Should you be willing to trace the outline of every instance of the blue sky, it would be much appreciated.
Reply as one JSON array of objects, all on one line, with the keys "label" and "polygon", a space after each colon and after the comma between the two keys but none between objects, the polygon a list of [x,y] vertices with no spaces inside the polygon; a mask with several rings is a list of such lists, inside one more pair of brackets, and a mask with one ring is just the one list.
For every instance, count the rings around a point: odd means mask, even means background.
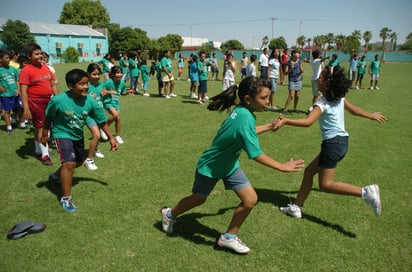
[{"label": "blue sky", "polygon": [[[254,1],[248,0],[212,0],[204,1],[182,0],[169,1],[161,0],[154,1],[146,0],[101,0],[102,5],[108,10],[112,23],[118,23],[123,27],[128,26],[145,30],[149,38],[157,38],[169,34],[178,34],[185,37],[198,37],[223,42],[232,39],[237,39],[248,48],[260,46],[261,41],[264,36],[285,37],[289,47],[295,44],[296,39],[299,35],[303,35],[307,38],[328,33],[350,35],[354,30],[371,31],[373,36],[372,42],[380,42],[379,31],[384,27],[388,27],[398,34],[398,43],[404,43],[407,35],[412,32],[412,0],[402,0],[380,1],[373,0],[317,1],[297,0],[291,1],[281,0]],[[32,21],[57,23],[64,4],[67,0],[44,0],[40,1],[26,0],[12,0],[1,6],[0,17]]]}]

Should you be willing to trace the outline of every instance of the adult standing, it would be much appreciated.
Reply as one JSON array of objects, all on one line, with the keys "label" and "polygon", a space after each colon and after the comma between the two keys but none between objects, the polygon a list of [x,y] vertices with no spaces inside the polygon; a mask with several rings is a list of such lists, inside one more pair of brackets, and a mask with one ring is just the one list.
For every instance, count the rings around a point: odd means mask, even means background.
[{"label": "adult standing", "polygon": [[268,48],[264,48],[262,53],[260,56],[259,60],[259,64],[258,69],[259,69],[261,78],[263,78],[267,79],[268,75],[268,63],[269,59],[268,52]]}]

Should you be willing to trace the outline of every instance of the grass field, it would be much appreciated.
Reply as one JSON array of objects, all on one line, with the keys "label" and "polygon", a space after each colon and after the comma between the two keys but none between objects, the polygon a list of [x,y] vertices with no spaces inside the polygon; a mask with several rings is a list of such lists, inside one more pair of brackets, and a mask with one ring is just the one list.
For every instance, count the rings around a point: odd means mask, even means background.
[{"label": "grass field", "polygon": [[[76,169],[73,187],[73,197],[80,210],[73,214],[63,211],[58,202],[59,188],[47,182],[47,176],[59,166],[55,149],[51,157],[55,164],[51,167],[42,166],[33,156],[32,133],[28,130],[17,130],[13,136],[6,135],[4,121],[0,121],[0,235],[0,271],[273,271],[412,271],[412,259],[411,173],[412,105],[411,93],[412,79],[408,76],[412,63],[386,63],[383,67],[379,91],[351,90],[347,96],[352,103],[370,111],[381,111],[389,120],[384,124],[346,115],[347,130],[351,134],[348,156],[338,165],[337,179],[361,186],[376,183],[380,184],[383,209],[382,217],[375,217],[372,211],[361,199],[320,193],[316,184],[305,205],[303,220],[293,219],[280,213],[277,207],[289,203],[289,197],[295,197],[303,173],[284,174],[268,169],[241,155],[241,165],[259,194],[259,202],[240,230],[239,236],[252,250],[246,257],[214,249],[213,245],[220,232],[225,230],[239,199],[219,183],[205,204],[180,217],[176,226],[176,235],[167,236],[161,230],[159,208],[164,205],[175,205],[178,200],[190,193],[195,166],[200,153],[209,146],[226,113],[208,112],[205,105],[198,105],[187,98],[189,82],[177,80],[175,89],[179,97],[168,100],[156,97],[128,96],[121,98],[122,136],[125,142],[116,153],[109,153],[109,143],[101,143],[100,148],[106,156],[103,160],[95,158],[99,170],[92,172],[83,167]],[[286,127],[275,133],[267,133],[260,136],[260,142],[264,151],[278,160],[285,161],[292,157],[305,159],[307,163],[319,152],[320,140],[319,126],[315,125],[309,128]],[[6,233],[15,223],[31,220],[48,224],[45,232],[13,241],[6,240]],[[305,111],[310,105],[311,98],[310,79],[310,67],[305,64],[304,88],[298,108]],[[87,63],[56,65],[60,91],[65,90],[64,73],[75,67],[85,68]],[[275,105],[283,107],[287,95],[287,86],[279,86]],[[271,112],[256,113],[258,125],[270,121],[278,114]],[[209,81],[209,97],[221,91],[221,82]],[[157,94],[157,83],[152,79],[149,84],[149,93]],[[292,118],[302,118],[305,114],[292,114]],[[91,135],[85,130],[86,139]]]}]

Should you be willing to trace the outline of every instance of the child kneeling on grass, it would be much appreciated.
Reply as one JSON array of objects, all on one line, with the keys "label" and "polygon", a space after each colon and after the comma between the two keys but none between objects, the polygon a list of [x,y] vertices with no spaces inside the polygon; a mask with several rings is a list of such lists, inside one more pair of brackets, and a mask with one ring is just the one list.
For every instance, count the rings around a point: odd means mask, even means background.
[{"label": "child kneeling on grass", "polygon": [[[249,180],[240,167],[238,159],[242,150],[246,151],[249,158],[270,168],[283,172],[294,172],[303,169],[303,160],[293,160],[281,163],[264,154],[260,147],[257,135],[269,131],[273,131],[274,123],[257,126],[254,111],[263,111],[268,101],[270,90],[270,83],[265,79],[253,77],[247,77],[238,85],[232,85],[225,91],[211,99],[208,109],[212,111],[224,111],[233,105],[237,105],[222,124],[211,146],[203,153],[198,161],[191,195],[184,198],[173,208],[163,207],[160,211],[162,215],[162,229],[169,234],[173,232],[173,225],[176,221],[176,217],[191,209],[204,203],[219,180],[223,180],[226,189],[234,191],[241,201],[239,205],[235,210],[228,228],[218,239],[217,246],[227,248],[241,254],[249,253],[250,249],[236,237],[241,226],[257,202],[257,195]],[[236,91],[239,98],[238,102],[236,98]]]},{"label": "child kneeling on grass", "polygon": [[53,97],[47,106],[43,128],[43,135],[41,141],[44,146],[47,142],[50,129],[51,128],[53,137],[55,138],[62,165],[57,171],[49,176],[49,182],[61,183],[62,195],[60,202],[62,206],[66,211],[75,212],[77,208],[72,201],[71,192],[74,169],[82,165],[85,157],[83,128],[86,123],[87,116],[92,117],[103,131],[108,135],[111,145],[111,150],[116,152],[118,144],[112,135],[106,121],[106,117],[102,108],[98,105],[97,101],[88,95],[88,75],[85,71],[78,69],[74,69],[67,73],[65,79],[69,90]]},{"label": "child kneeling on grass", "polygon": [[275,123],[277,128],[287,125],[303,127],[311,126],[318,118],[322,135],[322,142],[320,154],[305,168],[304,175],[295,203],[279,208],[282,212],[296,218],[302,218],[301,209],[312,188],[313,182],[313,177],[318,174],[319,187],[321,191],[334,194],[347,195],[361,197],[371,206],[377,216],[381,214],[381,207],[379,186],[375,184],[363,187],[356,186],[351,184],[334,181],[337,163],[347,154],[349,134],[345,131],[344,112],[345,109],[354,115],[377,121],[381,123],[385,122],[386,118],[380,112],[369,113],[360,108],[349,103],[345,96],[352,82],[346,78],[344,69],[339,67],[326,67],[321,73],[318,82],[318,90],[324,95],[313,105],[313,109],[307,117],[303,119],[288,119],[280,115]]}]

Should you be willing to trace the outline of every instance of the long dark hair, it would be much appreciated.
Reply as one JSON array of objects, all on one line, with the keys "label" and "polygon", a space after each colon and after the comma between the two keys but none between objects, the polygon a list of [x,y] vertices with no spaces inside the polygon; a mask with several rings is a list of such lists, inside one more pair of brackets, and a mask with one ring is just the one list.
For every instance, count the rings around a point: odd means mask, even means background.
[{"label": "long dark hair", "polygon": [[[257,78],[253,76],[249,76],[242,80],[238,86],[235,84],[231,86],[227,89],[221,93],[211,98],[211,102],[209,104],[207,108],[212,111],[219,111],[221,112],[229,108],[234,105],[240,104],[241,105],[246,105],[244,98],[248,94],[252,99],[259,93],[262,87],[271,88],[270,82],[266,79],[262,78]],[[238,95],[239,101],[236,100]]]},{"label": "long dark hair", "polygon": [[326,90],[324,91],[324,95],[327,101],[332,102],[337,102],[341,98],[345,96],[349,89],[351,81],[347,79],[345,69],[340,67],[332,67],[326,66],[323,71],[325,80],[327,80],[326,86]]}]

